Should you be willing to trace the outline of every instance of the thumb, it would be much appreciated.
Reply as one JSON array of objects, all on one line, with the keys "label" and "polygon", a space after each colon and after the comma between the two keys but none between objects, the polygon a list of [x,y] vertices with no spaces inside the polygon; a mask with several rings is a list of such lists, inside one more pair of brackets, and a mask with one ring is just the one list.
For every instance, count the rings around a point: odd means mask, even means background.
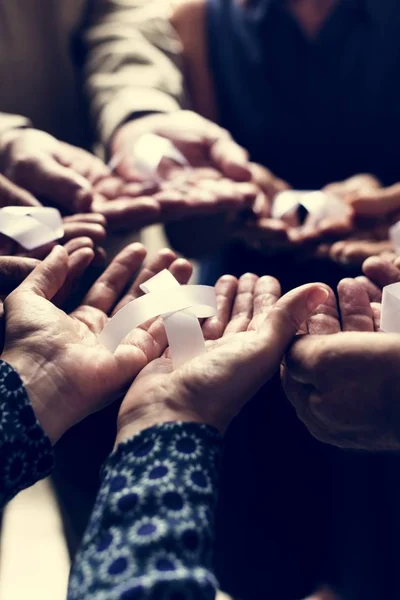
[{"label": "thumb", "polygon": [[4,296],[10,293],[19,285],[23,282],[26,278],[35,268],[39,264],[38,260],[31,258],[9,256],[0,257],[0,295]]},{"label": "thumb", "polygon": [[351,205],[356,215],[361,216],[369,217],[386,215],[387,214],[400,209],[400,184],[396,184],[384,189],[371,190],[364,194],[356,193],[347,195],[345,198],[346,202]]},{"label": "thumb", "polygon": [[68,254],[64,247],[60,246],[55,246],[49,255],[40,263],[17,289],[16,292],[30,292],[47,299],[51,300],[65,282],[68,274]]},{"label": "thumb", "polygon": [[250,181],[252,174],[247,151],[231,139],[229,138],[221,138],[214,141],[210,148],[210,155],[212,160],[215,164],[225,176],[236,181]]},{"label": "thumb", "polygon": [[0,174],[0,207],[9,206],[42,206],[37,199],[31,194],[29,192],[18,186]]},{"label": "thumb", "polygon": [[323,286],[323,284],[307,284],[291,291],[282,297],[270,310],[262,328],[261,334],[265,336],[269,349],[273,348],[274,355],[278,364],[290,344],[303,323],[309,319],[319,305],[323,304],[327,299],[329,295],[328,288]]},{"label": "thumb", "polygon": [[89,202],[86,195],[91,192],[92,187],[89,181],[80,174],[75,172],[72,168],[62,165],[53,158],[48,156],[40,156],[30,165],[29,180],[29,188],[32,192],[51,200],[59,206],[63,206],[71,210],[80,210],[87,209]]}]

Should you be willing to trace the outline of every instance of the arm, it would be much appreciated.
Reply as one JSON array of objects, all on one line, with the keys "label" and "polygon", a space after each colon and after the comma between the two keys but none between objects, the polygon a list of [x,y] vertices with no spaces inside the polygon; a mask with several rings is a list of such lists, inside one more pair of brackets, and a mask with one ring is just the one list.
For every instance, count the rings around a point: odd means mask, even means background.
[{"label": "arm", "polygon": [[90,102],[92,115],[102,142],[107,145],[116,129],[135,114],[154,112],[168,113],[184,108],[185,95],[181,61],[181,46],[169,20],[171,9],[170,3],[164,0],[138,0],[127,2],[123,0],[98,0],[84,37],[87,52],[84,68],[86,87]]},{"label": "arm", "polygon": [[120,445],[105,465],[102,485],[82,547],[73,567],[67,600],[121,599],[135,597],[134,589],[140,598],[160,598],[164,593],[214,599],[217,587],[211,568],[212,525],[217,491],[219,458],[221,449],[221,436],[212,428],[196,423],[169,423],[147,429]]},{"label": "arm", "polygon": [[50,474],[52,470],[54,461],[52,446],[50,441],[39,424],[29,400],[26,390],[17,372],[4,361],[0,361],[0,510],[20,491],[32,485]]}]

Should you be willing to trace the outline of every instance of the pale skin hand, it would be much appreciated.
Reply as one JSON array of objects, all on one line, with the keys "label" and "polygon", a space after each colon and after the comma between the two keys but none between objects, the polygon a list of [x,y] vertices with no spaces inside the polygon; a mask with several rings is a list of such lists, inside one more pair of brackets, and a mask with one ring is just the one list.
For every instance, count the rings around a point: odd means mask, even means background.
[{"label": "pale skin hand", "polygon": [[299,417],[315,437],[324,442],[343,447],[371,450],[397,450],[400,446],[399,428],[400,416],[397,392],[399,381],[399,366],[400,356],[398,336],[378,333],[380,304],[371,305],[367,292],[358,281],[346,279],[338,287],[340,307],[338,309],[333,291],[326,301],[309,320],[307,328],[308,334],[297,338],[287,354],[285,365],[282,370],[282,379],[286,394],[294,406]]},{"label": "pale skin hand", "polygon": [[[165,338],[159,328],[152,324],[134,331],[134,340],[126,339],[113,355],[98,340],[98,335],[113,314],[127,302],[141,294],[138,285],[155,272],[168,267],[181,283],[186,283],[192,272],[190,263],[176,257],[170,250],[161,251],[142,274],[132,283],[132,279],[144,260],[146,252],[142,245],[134,244],[125,248],[113,261],[87,294],[81,305],[70,316],[54,306],[50,301],[61,288],[67,277],[68,263],[66,251],[61,247],[56,247],[52,252],[4,302],[5,323],[5,346],[2,358],[16,368],[24,382],[33,407],[42,426],[54,443],[68,428],[89,414],[101,408],[121,395],[141,369],[150,361],[161,355],[165,348]],[[131,283],[128,293],[124,294],[124,289]]]},{"label": "pale skin hand", "polygon": [[320,284],[311,284],[294,290],[282,298],[279,283],[271,277],[259,278],[251,274],[245,274],[239,281],[229,276],[222,277],[217,284],[218,315],[204,323],[203,330],[207,343],[206,352],[173,371],[168,351],[160,358],[151,362],[138,376],[123,400],[118,419],[117,444],[145,428],[160,422],[173,421],[189,421],[210,424],[224,433],[230,422],[257,390],[271,378],[278,368],[285,349],[301,324],[328,294]]},{"label": "pale skin hand", "polygon": [[93,198],[92,187],[97,181],[109,174],[109,170],[100,159],[80,148],[75,147],[60,141],[45,132],[33,129],[15,129],[4,133],[0,139],[0,170],[9,179],[35,196],[48,200],[73,212],[82,212],[90,210]]}]

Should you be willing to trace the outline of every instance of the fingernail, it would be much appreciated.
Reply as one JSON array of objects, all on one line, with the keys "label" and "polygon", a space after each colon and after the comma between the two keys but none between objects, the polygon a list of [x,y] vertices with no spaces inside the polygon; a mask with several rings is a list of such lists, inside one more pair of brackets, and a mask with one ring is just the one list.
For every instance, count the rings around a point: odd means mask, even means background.
[{"label": "fingernail", "polygon": [[308,309],[313,310],[326,301],[329,296],[328,289],[320,287],[322,288],[314,288],[308,293],[307,300]]}]

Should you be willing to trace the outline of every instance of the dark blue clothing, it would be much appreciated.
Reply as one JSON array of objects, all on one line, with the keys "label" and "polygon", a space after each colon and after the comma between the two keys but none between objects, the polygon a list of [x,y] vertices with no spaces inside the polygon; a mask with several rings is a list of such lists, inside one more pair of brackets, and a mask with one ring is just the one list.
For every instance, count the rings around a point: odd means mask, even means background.
[{"label": "dark blue clothing", "polygon": [[[166,423],[143,431],[119,446],[107,461],[103,469],[101,486],[88,528],[72,569],[67,600],[164,600],[192,599],[213,600],[218,586],[211,569],[213,536],[213,522],[217,496],[222,439],[219,433],[211,427],[195,423]],[[37,420],[20,377],[7,363],[0,361],[0,510],[18,492],[50,474],[54,463],[52,446]]]},{"label": "dark blue clothing", "polygon": [[283,7],[282,0],[208,0],[208,31],[210,64],[216,89],[220,123],[248,150],[253,160],[265,165],[296,189],[318,189],[326,184],[363,172],[373,173],[387,185],[400,180],[400,162],[398,152],[400,133],[400,79],[399,75],[400,53],[400,4],[395,0],[341,0],[315,40],[308,40],[295,19]]}]

